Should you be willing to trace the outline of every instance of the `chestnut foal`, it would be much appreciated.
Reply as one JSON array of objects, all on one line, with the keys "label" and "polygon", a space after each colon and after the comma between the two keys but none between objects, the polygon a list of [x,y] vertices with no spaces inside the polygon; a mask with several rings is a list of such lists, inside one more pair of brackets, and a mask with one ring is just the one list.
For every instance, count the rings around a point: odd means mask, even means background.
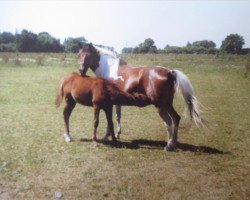
[{"label": "chestnut foal", "polygon": [[64,136],[67,143],[71,141],[69,126],[69,119],[72,111],[77,103],[88,106],[92,106],[94,109],[94,124],[93,141],[97,141],[96,135],[99,122],[99,114],[101,109],[103,109],[105,113],[108,125],[112,138],[113,142],[116,142],[116,138],[114,134],[114,129],[112,117],[112,105],[120,105],[137,106],[142,107],[150,104],[150,100],[144,95],[136,93],[132,95],[128,93],[122,91],[117,88],[112,82],[102,78],[90,77],[86,76],[82,77],[77,73],[73,72],[62,80],[57,90],[55,104],[58,108],[64,98],[66,102],[66,105],[63,112],[66,132]]}]

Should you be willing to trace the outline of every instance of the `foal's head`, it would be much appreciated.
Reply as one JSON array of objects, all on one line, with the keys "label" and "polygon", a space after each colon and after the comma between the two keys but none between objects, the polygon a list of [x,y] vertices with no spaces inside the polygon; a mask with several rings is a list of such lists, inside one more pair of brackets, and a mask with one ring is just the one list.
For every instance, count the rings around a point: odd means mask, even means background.
[{"label": "foal's head", "polygon": [[80,69],[83,70],[84,74],[87,72],[88,68],[91,68],[94,72],[99,65],[100,55],[99,53],[94,46],[93,46],[91,42],[90,44],[83,44],[81,48],[80,48],[78,53],[79,59],[79,61]]}]

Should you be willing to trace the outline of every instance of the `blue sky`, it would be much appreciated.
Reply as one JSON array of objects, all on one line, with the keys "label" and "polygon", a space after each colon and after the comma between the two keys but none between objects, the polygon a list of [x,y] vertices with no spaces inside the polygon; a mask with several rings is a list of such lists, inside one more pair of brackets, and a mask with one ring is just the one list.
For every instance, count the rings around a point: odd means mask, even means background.
[{"label": "blue sky", "polygon": [[123,47],[134,47],[141,43],[147,38],[152,38],[158,48],[163,48],[167,45],[185,46],[188,41],[192,42],[205,39],[214,41],[219,48],[222,40],[228,35],[232,33],[237,33],[245,38],[245,43],[244,47],[250,47],[250,1],[219,1],[152,1],[148,0],[128,1],[123,0],[117,1],[96,1],[86,1],[74,0],[70,1],[62,0],[61,1],[55,0],[0,0],[0,32],[7,31],[14,33],[23,29],[29,30],[37,34],[44,31],[48,32],[55,37],[60,38],[62,42],[66,37],[74,37],[83,36],[91,42],[115,47],[116,51],[120,52]]}]

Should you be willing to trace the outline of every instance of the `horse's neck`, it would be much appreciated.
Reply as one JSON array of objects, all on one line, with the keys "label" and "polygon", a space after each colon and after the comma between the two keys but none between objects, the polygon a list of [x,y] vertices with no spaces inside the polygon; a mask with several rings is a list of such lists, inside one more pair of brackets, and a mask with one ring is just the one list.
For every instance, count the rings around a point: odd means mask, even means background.
[{"label": "horse's neck", "polygon": [[115,58],[109,55],[106,55],[104,54],[100,56],[99,66],[96,70],[95,73],[98,77],[99,76],[106,78],[116,79],[118,78],[117,74],[119,65],[119,58]]}]

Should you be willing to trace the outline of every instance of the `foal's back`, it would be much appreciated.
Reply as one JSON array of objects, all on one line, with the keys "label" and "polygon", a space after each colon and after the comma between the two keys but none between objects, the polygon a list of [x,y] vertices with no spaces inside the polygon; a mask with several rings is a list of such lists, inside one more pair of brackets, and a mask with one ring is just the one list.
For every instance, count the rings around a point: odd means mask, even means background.
[{"label": "foal's back", "polygon": [[105,87],[106,84],[104,79],[93,77],[87,77],[89,76],[82,77],[77,73],[74,72],[64,79],[66,84],[69,84],[64,86],[64,94],[68,94],[71,95],[76,102],[87,106],[93,106],[93,103],[99,103],[103,101],[105,101],[106,88]]}]

